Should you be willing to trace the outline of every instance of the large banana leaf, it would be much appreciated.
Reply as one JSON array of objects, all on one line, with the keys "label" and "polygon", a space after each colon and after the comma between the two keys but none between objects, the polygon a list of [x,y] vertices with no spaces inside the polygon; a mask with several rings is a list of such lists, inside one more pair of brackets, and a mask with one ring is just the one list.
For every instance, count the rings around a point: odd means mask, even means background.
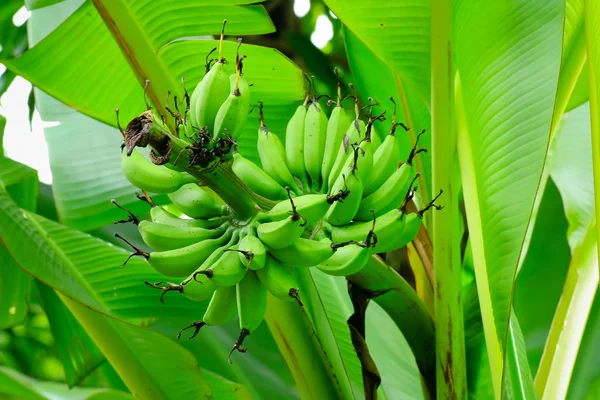
[{"label": "large banana leaf", "polygon": [[539,395],[565,397],[569,387],[568,383],[574,367],[598,283],[598,269],[597,244],[595,229],[594,200],[592,165],[592,153],[590,143],[590,111],[587,103],[567,114],[562,134],[557,144],[556,154],[551,173],[562,195],[569,227],[567,234],[572,253],[572,257],[561,298],[556,310],[536,379],[536,389]]},{"label": "large banana leaf", "polygon": [[45,382],[36,380],[4,366],[0,366],[0,394],[24,400],[62,399],[67,400],[108,400],[112,399],[119,400],[135,399],[132,395],[119,391],[101,388],[73,388],[71,389],[64,384],[55,382]]},{"label": "large banana leaf", "polygon": [[[379,112],[386,110],[386,121],[376,122],[376,126],[380,135],[387,135],[390,130],[393,106],[388,97],[393,97],[397,104],[397,117],[396,121],[405,123],[411,130],[407,133],[400,128],[396,130],[396,136],[401,145],[402,153],[402,161],[406,161],[418,133],[425,128],[428,133],[420,138],[419,147],[431,149],[431,115],[412,87],[406,84],[404,78],[378,58],[376,54],[348,28],[344,27],[344,37],[348,59],[355,81],[355,85],[364,100],[371,97],[380,102],[383,107],[376,107],[374,111]],[[428,199],[431,192],[431,153],[422,153],[416,157],[416,166],[421,173],[420,198]]]},{"label": "large banana leaf", "polygon": [[500,397],[503,356],[509,325],[512,297],[512,286],[520,252],[532,209],[545,158],[549,137],[560,66],[564,5],[561,1],[528,2],[516,3],[462,0],[455,3],[455,45],[456,59],[462,85],[462,95],[467,132],[461,139],[459,146],[468,224],[473,246],[475,266],[488,351],[496,396]]},{"label": "large banana leaf", "polygon": [[[59,5],[35,11],[29,24],[33,43],[41,42],[21,57],[3,62],[12,70],[24,76],[38,87],[75,109],[110,125],[116,125],[114,109],[119,107],[123,124],[144,110],[142,88],[118,46],[93,5],[87,2],[79,8],[59,27],[46,37],[49,32],[70,14],[81,1],[68,1]],[[61,221],[76,228],[90,230],[110,223],[116,215],[108,200],[115,198],[123,204],[139,209],[132,194],[135,189],[125,180],[120,170],[118,149],[121,135],[116,130],[90,120],[38,93],[38,105],[42,118],[47,121],[59,121],[61,125],[46,129],[57,205]],[[163,2],[129,1],[112,3],[111,7],[127,4],[122,13],[137,11],[135,23],[146,30],[136,34],[146,52],[128,54],[144,58],[129,61],[149,70],[135,71],[152,80],[151,89],[156,91],[158,112],[163,108],[167,89],[176,94],[182,92],[179,80],[184,73],[188,91],[192,91],[201,76],[205,55],[213,44],[178,42],[168,45],[178,39],[189,39],[202,35],[218,33],[224,17],[228,19],[227,34],[253,34],[273,31],[272,23],[260,5],[234,6],[235,2],[214,6],[207,2],[179,2],[175,8],[165,6]],[[285,57],[273,50],[249,46],[245,72],[253,87],[254,99],[265,101],[267,122],[274,132],[284,132],[286,122],[294,108],[294,102],[303,97],[302,78],[299,70]],[[240,151],[257,162],[256,143],[257,119],[253,117],[249,120],[246,131],[240,141]],[[227,43],[226,56],[231,59],[234,54],[234,44]],[[79,72],[76,76],[64,68],[67,63]],[[124,40],[132,40],[129,29],[123,29]],[[63,43],[70,43],[66,52]],[[162,23],[153,25],[158,19]]]},{"label": "large banana leaf", "polygon": [[405,0],[375,4],[371,2],[352,0],[325,0],[327,5],[343,23],[398,75],[406,84],[411,85],[423,102],[429,107],[430,89],[430,29],[431,8],[429,1],[421,0]]},{"label": "large banana leaf", "polygon": [[[0,272],[0,330],[21,324],[26,318],[32,282],[32,278],[15,263],[4,244],[0,235]],[[35,210],[38,187],[38,179],[36,171],[24,165],[4,157],[0,156],[0,190],[6,190],[17,204],[21,207],[31,211]]]},{"label": "large banana leaf", "polygon": [[64,370],[66,383],[69,387],[78,386],[82,380],[99,367],[106,360],[103,354],[80,324],[77,321],[68,309],[63,303],[53,289],[37,281],[37,286],[44,309],[50,325],[50,329],[58,350],[58,354]]}]

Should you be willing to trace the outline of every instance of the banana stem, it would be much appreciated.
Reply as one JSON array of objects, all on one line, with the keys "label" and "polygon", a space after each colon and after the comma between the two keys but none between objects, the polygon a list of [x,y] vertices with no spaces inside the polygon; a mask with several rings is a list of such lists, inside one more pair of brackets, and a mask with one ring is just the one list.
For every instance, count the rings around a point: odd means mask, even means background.
[{"label": "banana stem", "polygon": [[189,162],[192,150],[188,148],[189,144],[171,134],[165,127],[157,123],[151,123],[148,144],[160,154],[165,154],[166,146],[170,145],[172,159],[179,157],[177,167],[192,175],[202,183],[210,188],[243,220],[248,220],[254,216],[261,210],[269,210],[276,203],[257,195],[244,184],[231,169],[231,162],[226,161],[209,170],[204,170],[194,166],[190,167]]}]

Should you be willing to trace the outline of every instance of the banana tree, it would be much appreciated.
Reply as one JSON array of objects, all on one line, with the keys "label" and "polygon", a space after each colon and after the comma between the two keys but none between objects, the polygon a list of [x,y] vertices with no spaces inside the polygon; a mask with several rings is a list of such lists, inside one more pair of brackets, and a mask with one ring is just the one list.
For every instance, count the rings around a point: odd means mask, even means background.
[{"label": "banana tree", "polygon": [[[330,11],[346,54],[338,69],[316,48],[293,61],[260,38],[277,30],[262,4],[237,1],[66,0],[24,2],[33,11],[27,27],[30,49],[22,55],[1,60],[11,74],[23,76],[35,86],[35,104],[43,120],[59,123],[45,129],[53,177],[51,199],[57,214],[45,212],[35,171],[8,158],[0,157],[1,324],[11,336],[28,316],[29,303],[39,303],[47,316],[67,385],[33,379],[17,364],[0,367],[0,393],[24,397],[257,398],[585,398],[598,391],[598,371],[591,357],[598,346],[598,250],[593,187],[598,188],[598,107],[600,7],[588,0],[518,2],[419,0],[386,3],[328,0],[313,5],[317,12]],[[326,72],[312,60],[314,56],[330,67]]]}]

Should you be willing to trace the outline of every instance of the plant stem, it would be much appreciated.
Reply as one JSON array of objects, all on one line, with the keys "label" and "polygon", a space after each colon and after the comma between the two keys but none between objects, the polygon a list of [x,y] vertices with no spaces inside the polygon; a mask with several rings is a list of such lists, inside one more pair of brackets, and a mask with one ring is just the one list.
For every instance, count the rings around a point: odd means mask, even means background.
[{"label": "plant stem", "polygon": [[416,293],[401,276],[377,256],[372,256],[367,265],[359,272],[346,278],[370,293],[378,294],[372,299],[386,311],[402,332],[412,350],[421,373],[425,379],[428,390],[432,396],[435,392],[435,374],[434,363],[435,353],[434,330],[433,322],[425,306],[418,297]]},{"label": "plant stem", "polygon": [[586,324],[598,285],[599,278],[598,271],[598,257],[595,227],[591,226],[584,240],[576,250],[571,261],[561,298],[555,313],[535,380],[535,389],[540,399],[557,399],[566,397],[570,377],[573,371]]},{"label": "plant stem", "polygon": [[432,84],[432,146],[433,194],[444,191],[444,209],[432,215],[433,223],[435,315],[436,337],[436,365],[437,399],[466,399],[466,368],[462,311],[460,291],[461,287],[461,272],[458,240],[454,234],[458,218],[457,194],[451,184],[456,146],[452,113],[453,72],[451,59],[452,49],[451,45],[452,27],[452,0],[432,0],[432,16],[431,20],[432,32],[431,62]]},{"label": "plant stem", "polygon": [[171,151],[171,162],[177,161],[177,167],[196,177],[199,181],[209,187],[226,202],[241,219],[246,220],[252,218],[261,209],[271,209],[275,203],[257,195],[244,184],[231,169],[231,160],[220,163],[216,167],[205,170],[195,166],[189,167],[189,161],[192,151],[186,148],[189,144],[173,135],[161,124],[153,123],[150,129],[149,144],[158,152],[164,151],[164,144],[167,137],[170,141]]},{"label": "plant stem", "polygon": [[294,302],[283,302],[269,294],[265,320],[294,380],[301,399],[329,399],[344,398],[338,383],[316,334],[312,328],[312,325],[305,311]]}]

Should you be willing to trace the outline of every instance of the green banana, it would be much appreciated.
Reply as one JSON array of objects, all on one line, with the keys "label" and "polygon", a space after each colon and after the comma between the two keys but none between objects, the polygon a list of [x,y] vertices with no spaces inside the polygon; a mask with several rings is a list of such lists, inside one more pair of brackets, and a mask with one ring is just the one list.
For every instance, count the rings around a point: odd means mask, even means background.
[{"label": "green banana", "polygon": [[228,219],[225,217],[219,217],[212,219],[188,219],[180,218],[167,210],[163,207],[158,205],[153,205],[150,211],[151,220],[156,223],[177,226],[193,228],[200,228],[211,229],[216,228],[223,224]]},{"label": "green banana", "polygon": [[278,249],[270,249],[270,254],[284,264],[290,265],[294,267],[311,267],[323,262],[333,255],[335,250],[331,247],[331,243],[302,238],[299,238],[289,246]]},{"label": "green banana", "polygon": [[263,197],[274,200],[282,200],[287,198],[287,193],[283,187],[259,167],[251,161],[245,158],[235,150],[234,151],[232,169],[237,176],[255,193]]},{"label": "green banana", "polygon": [[175,191],[187,183],[198,182],[196,178],[189,174],[172,170],[163,166],[154,165],[143,157],[137,150],[133,150],[129,158],[124,150],[122,153],[121,162],[121,168],[125,176],[129,182],[140,189],[155,193],[169,193]]},{"label": "green banana", "polygon": [[[300,196],[294,198],[293,202],[297,212],[305,218],[308,225],[311,225],[317,222],[325,216],[331,204],[343,197],[343,193],[339,192],[332,196],[324,194],[308,194]],[[281,201],[275,205],[272,209],[267,212],[268,217],[273,221],[281,220],[288,217],[293,210],[292,204],[288,201]]]},{"label": "green banana", "polygon": [[353,149],[352,144],[358,143],[364,137],[366,130],[366,124],[358,118],[351,122],[343,138],[340,146],[335,157],[335,161],[328,178],[328,183],[329,193],[331,193],[331,189],[334,185],[336,181],[340,176],[349,157],[352,158],[351,154]]},{"label": "green banana", "polygon": [[337,102],[329,118],[327,126],[326,137],[323,159],[321,170],[321,176],[323,183],[321,188],[321,192],[326,192],[328,188],[328,179],[334,164],[345,134],[352,121],[351,118],[342,106],[341,87],[341,82],[339,78],[339,70],[337,67],[333,70],[338,78],[337,89]]},{"label": "green banana", "polygon": [[271,222],[262,223],[258,226],[257,231],[258,238],[270,249],[277,249],[289,246],[290,245],[301,236],[304,231],[304,227],[307,223],[306,220],[297,210],[288,189],[288,194],[291,205],[291,215],[285,219]]},{"label": "green banana", "polygon": [[237,249],[239,258],[245,267],[252,270],[259,270],[264,268],[267,255],[267,251],[263,243],[256,236],[250,235],[246,235],[240,242]]},{"label": "green banana", "polygon": [[256,330],[263,320],[266,312],[267,302],[267,291],[258,278],[255,271],[248,271],[245,277],[236,285],[237,301],[237,306],[241,332],[229,355],[229,362],[232,363],[231,358],[231,354],[236,350],[240,352],[246,352],[247,348],[241,348],[243,342],[246,337]]},{"label": "green banana", "polygon": [[403,164],[386,180],[382,186],[373,193],[363,198],[354,218],[355,221],[371,221],[373,214],[379,216],[393,209],[402,206],[403,201],[406,196],[407,192],[411,190],[412,185],[419,176],[419,174],[415,175],[416,169],[407,164]]},{"label": "green banana", "polygon": [[282,186],[290,186],[295,193],[302,193],[290,171],[286,163],[285,152],[285,148],[277,136],[267,128],[264,123],[263,108],[263,103],[259,101],[259,109],[260,127],[258,133],[257,147],[263,170]]},{"label": "green banana", "polygon": [[327,132],[328,119],[326,113],[319,106],[315,95],[312,101],[312,108],[309,104],[305,119],[304,132],[304,162],[306,170],[311,180],[312,189],[319,191],[322,185],[321,168],[325,147]]},{"label": "green banana", "polygon": [[201,321],[196,321],[184,328],[178,333],[177,338],[179,339],[184,331],[191,328],[194,328],[194,332],[188,339],[192,339],[197,335],[203,326],[222,326],[232,321],[237,314],[236,289],[235,285],[230,287],[223,287],[217,288],[213,295],[204,315]]},{"label": "green banana", "polygon": [[350,242],[341,247],[337,248],[334,254],[322,263],[316,265],[316,268],[323,272],[333,276],[347,276],[358,272],[365,266],[372,252],[372,246],[363,243],[355,242]]},{"label": "green banana", "polygon": [[[440,192],[426,207],[414,213],[406,214],[404,206],[398,209],[394,209],[377,218],[377,225],[373,230],[378,241],[372,250],[377,253],[382,253],[398,249],[404,246],[414,239],[420,225],[424,213],[432,207],[439,210],[443,207],[433,204],[439,198],[443,191]],[[370,222],[359,222],[341,227],[329,227],[328,229],[332,239],[335,243],[359,240],[370,232],[372,228]],[[404,202],[405,204],[411,199],[414,194],[414,189]],[[404,227],[410,218],[411,226],[408,228]]]},{"label": "green banana", "polygon": [[329,209],[325,217],[330,224],[337,226],[345,225],[351,222],[359,207],[362,197],[363,187],[361,179],[357,172],[357,161],[359,157],[359,148],[354,145],[354,162],[347,170],[347,174],[342,174],[332,188],[335,191],[342,191],[343,194],[341,200],[334,203]]},{"label": "green banana", "polygon": [[168,194],[169,199],[174,203],[176,207],[186,215],[192,218],[206,219],[224,215],[227,211],[227,206],[217,204],[215,200],[205,191],[201,187],[196,184],[186,184],[176,191]]},{"label": "green banana", "polygon": [[217,228],[211,229],[163,224],[147,221],[140,221],[138,225],[138,229],[143,240],[148,246],[156,251],[164,251],[182,248],[204,240],[219,237],[224,233],[229,224],[226,223]]},{"label": "green banana", "polygon": [[199,274],[204,275],[217,285],[221,287],[234,286],[243,279],[247,271],[247,269],[234,250],[236,250],[238,246],[234,246],[224,250],[224,254],[210,267],[201,271],[197,271],[194,275],[194,280]]},{"label": "green banana", "polygon": [[371,140],[373,149],[373,153],[375,153],[382,144],[381,137],[374,126],[373,125],[371,136]]},{"label": "green banana", "polygon": [[287,164],[291,173],[301,181],[305,192],[309,191],[308,179],[304,162],[304,135],[305,129],[304,125],[307,111],[307,105],[310,94],[307,93],[304,103],[298,107],[287,125],[286,130],[285,151]]},{"label": "green banana", "polygon": [[266,264],[264,268],[255,272],[261,282],[272,295],[281,300],[286,301],[292,301],[295,299],[299,301],[299,287],[298,283],[289,267],[283,265],[271,256],[267,255]]},{"label": "green banana", "polygon": [[247,56],[239,57],[239,49],[242,40],[240,37],[236,57],[236,73],[230,76],[230,90],[231,92],[225,101],[218,110],[215,120],[213,138],[216,140],[220,138],[229,136],[235,140],[239,137],[244,126],[247,118],[250,101],[250,93],[249,86],[245,78],[242,74],[242,60]]},{"label": "green banana", "polygon": [[134,249],[134,253],[129,256],[123,265],[133,256],[143,256],[153,268],[159,273],[168,277],[182,277],[190,275],[200,265],[219,247],[229,240],[233,232],[233,228],[228,228],[220,238],[204,240],[182,248],[171,250],[148,253],[132,245],[119,235],[114,235],[125,241]]},{"label": "green banana", "polygon": [[263,223],[258,226],[257,230],[258,238],[270,249],[277,249],[289,246],[301,236],[304,231],[305,222],[299,215],[297,216],[293,215],[285,219],[278,221]]},{"label": "green banana", "polygon": [[227,65],[222,52],[224,31],[226,20],[224,20],[220,41],[219,50],[219,57],[215,63],[196,87],[191,96],[190,109],[190,116],[193,125],[198,128],[207,127],[212,134],[214,131],[215,120],[220,107],[225,102],[229,95],[230,84],[229,79],[230,74],[227,70]]},{"label": "green banana", "polygon": [[[365,185],[363,196],[367,196],[379,189],[382,185],[392,174],[398,167],[400,159],[400,146],[395,134],[396,129],[399,125],[407,131],[410,129],[402,123],[396,123],[396,104],[392,97],[390,99],[394,105],[394,110],[390,132],[381,145],[376,150],[373,157],[373,164],[374,168],[370,176],[368,181]],[[376,133],[372,137],[379,137]]]}]

